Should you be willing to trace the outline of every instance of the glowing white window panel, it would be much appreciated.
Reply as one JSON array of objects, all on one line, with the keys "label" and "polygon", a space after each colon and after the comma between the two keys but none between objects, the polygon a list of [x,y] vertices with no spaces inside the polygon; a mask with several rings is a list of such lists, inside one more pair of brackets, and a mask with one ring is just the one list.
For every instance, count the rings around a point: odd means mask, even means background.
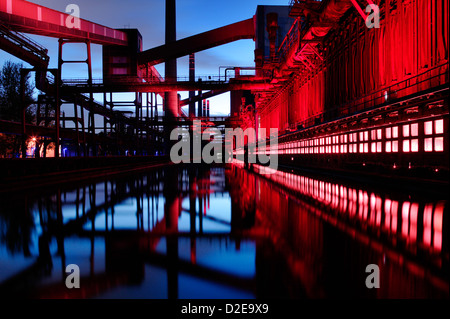
[{"label": "glowing white window panel", "polygon": [[352,142],[353,142],[353,134],[349,134],[349,141]]},{"label": "glowing white window panel", "polygon": [[371,138],[372,140],[376,140],[377,138],[377,134],[376,130],[371,130]]},{"label": "glowing white window panel", "polygon": [[365,144],[361,143],[359,145],[359,153],[363,153],[364,151],[364,145]]},{"label": "glowing white window panel", "polygon": [[378,153],[382,152],[382,142],[377,142],[377,151]]},{"label": "glowing white window panel", "polygon": [[398,141],[393,141],[392,144],[392,152],[398,152]]},{"label": "glowing white window panel", "polygon": [[380,139],[378,140],[382,139],[382,129],[377,129],[377,139]]},{"label": "glowing white window panel", "polygon": [[376,143],[371,143],[371,151],[372,153],[376,153],[377,149],[376,151]]},{"label": "glowing white window panel", "polygon": [[438,152],[444,151],[444,139],[443,137],[439,137],[434,139],[434,149],[437,153]]},{"label": "glowing white window panel", "polygon": [[403,143],[403,152],[410,152],[410,141],[408,140],[404,140]]},{"label": "glowing white window panel", "polygon": [[385,148],[388,153],[392,152],[392,145],[391,141],[387,141],[386,144],[386,148]]},{"label": "glowing white window panel", "polygon": [[424,127],[425,135],[432,135],[433,133],[433,121],[428,121],[424,123]]},{"label": "glowing white window panel", "polygon": [[417,139],[413,139],[411,142],[411,152],[418,152],[419,146],[419,140]]},{"label": "glowing white window panel", "polygon": [[369,137],[369,135],[368,131],[365,131],[364,134],[364,140],[367,141],[368,141]]},{"label": "glowing white window panel", "polygon": [[347,143],[348,142],[348,138],[346,133],[344,136],[344,143]]},{"label": "glowing white window panel", "polygon": [[409,137],[410,135],[410,126],[408,125],[403,125],[403,136],[405,137]]},{"label": "glowing white window panel", "polygon": [[417,123],[413,123],[415,124],[411,124],[411,136],[418,136],[418,130],[419,124]]},{"label": "glowing white window panel", "polygon": [[433,138],[425,138],[424,143],[424,148],[425,152],[432,152],[433,150]]},{"label": "glowing white window panel", "polygon": [[398,126],[394,126],[393,128],[392,126],[392,138],[398,138]]},{"label": "glowing white window panel", "polygon": [[366,143],[364,145],[364,152],[367,153],[369,152],[369,145],[370,144]]},{"label": "glowing white window panel", "polygon": [[359,132],[359,140],[362,141],[364,140],[364,132]]},{"label": "glowing white window panel", "polygon": [[443,134],[444,132],[444,124],[443,119],[439,119],[441,120],[436,120],[435,123],[435,133],[438,134]]},{"label": "glowing white window panel", "polygon": [[387,127],[385,131],[386,131],[386,138],[390,139],[392,136],[392,131],[391,127]]}]

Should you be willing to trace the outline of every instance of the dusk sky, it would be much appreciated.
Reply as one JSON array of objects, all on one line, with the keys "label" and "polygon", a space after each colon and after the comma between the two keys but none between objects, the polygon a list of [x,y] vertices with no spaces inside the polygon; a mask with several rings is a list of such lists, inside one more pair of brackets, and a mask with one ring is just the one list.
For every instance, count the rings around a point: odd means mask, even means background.
[{"label": "dusk sky", "polygon": [[[165,0],[106,0],[33,0],[32,2],[60,11],[64,12],[68,4],[75,3],[80,7],[81,18],[114,28],[138,28],[143,37],[143,46],[144,50],[164,44],[165,32]],[[196,0],[177,0],[177,38],[179,39],[250,18],[255,14],[257,5],[288,5],[289,0],[230,0],[226,1]],[[241,40],[236,42],[201,52],[196,55],[196,75],[219,75],[219,66],[254,66],[254,42],[250,40]],[[57,39],[35,36],[29,36],[49,50],[50,62],[50,68],[57,68]],[[211,113],[216,114],[229,114],[229,93],[211,99]],[[101,51],[101,46],[94,44],[92,54],[94,79],[102,78]],[[63,68],[63,78],[86,78],[86,67],[79,65],[69,66]],[[80,59],[80,54],[84,57],[84,46],[73,45],[64,53],[64,58]],[[188,76],[188,57],[178,58],[178,76]],[[21,61],[0,50],[0,61],[11,60],[19,62]],[[157,70],[164,76],[164,63],[156,66]],[[183,91],[182,98],[187,97],[188,93]],[[96,100],[102,100],[101,96],[95,96]]]}]

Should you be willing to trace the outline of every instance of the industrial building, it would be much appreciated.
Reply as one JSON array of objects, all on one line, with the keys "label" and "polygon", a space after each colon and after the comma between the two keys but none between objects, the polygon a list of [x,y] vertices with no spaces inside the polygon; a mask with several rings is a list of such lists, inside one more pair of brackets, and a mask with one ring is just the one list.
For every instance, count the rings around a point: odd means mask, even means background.
[{"label": "industrial building", "polygon": [[[0,160],[0,225],[3,225],[0,258],[6,270],[0,281],[0,296],[12,295],[19,298],[281,298],[449,298],[448,192],[449,188],[449,0],[286,0],[285,5],[259,5],[248,19],[177,40],[176,0],[165,0],[165,45],[145,49],[140,29],[114,29],[24,0],[0,0],[0,48],[33,66],[21,70],[22,96],[26,77],[31,75],[39,92],[34,120],[26,120],[27,103],[24,97],[19,106],[21,121],[0,118],[0,134],[20,139],[20,151]],[[237,41],[254,40],[254,66],[232,66],[219,69],[219,75],[196,76],[197,53]],[[209,162],[193,147],[188,151],[188,163],[173,163],[170,150],[183,139],[206,146],[200,135],[213,128],[218,132],[213,141],[222,143],[214,164]],[[30,34],[59,39],[58,68],[50,68],[48,50],[29,38]],[[230,92],[229,116],[212,115],[208,98]],[[92,44],[102,45],[102,80],[93,79],[91,48]],[[80,287],[67,289],[67,265],[78,265],[81,273]],[[86,67],[85,79],[65,78],[63,70],[68,64]],[[366,266],[375,264],[380,269],[379,287],[368,288]],[[77,60],[64,60],[64,52],[73,44],[84,44],[85,54]],[[239,137],[243,143],[227,138],[226,129],[254,130],[256,134]],[[176,59],[189,56],[189,77],[179,77]],[[264,155],[278,160],[275,169],[250,155]],[[185,135],[171,139],[171,131],[182,128]],[[132,99],[123,101],[116,94],[127,93]],[[164,77],[155,66],[164,63]],[[189,92],[189,97],[183,100],[179,92]],[[276,136],[260,134],[276,130]],[[93,98],[102,94],[102,102]]]}]

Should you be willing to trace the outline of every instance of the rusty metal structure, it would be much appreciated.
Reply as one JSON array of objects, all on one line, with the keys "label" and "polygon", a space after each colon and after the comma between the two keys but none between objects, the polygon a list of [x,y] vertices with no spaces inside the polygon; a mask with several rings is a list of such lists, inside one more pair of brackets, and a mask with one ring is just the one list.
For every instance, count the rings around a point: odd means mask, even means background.
[{"label": "rusty metal structure", "polygon": [[[33,69],[22,71],[36,73],[36,85],[46,95],[39,98],[40,109],[48,110],[51,104],[56,111],[53,116],[47,111],[34,124],[1,121],[1,132],[23,135],[22,157],[26,157],[25,140],[31,135],[44,136],[55,143],[57,149],[70,145],[76,156],[168,154],[168,131],[175,126],[191,127],[195,118],[224,127],[278,128],[280,144],[275,150],[267,149],[265,140],[248,142],[258,145],[257,153],[277,154],[284,166],[311,166],[392,174],[429,176],[443,180],[449,173],[448,126],[449,61],[448,49],[448,16],[440,14],[448,9],[448,0],[418,1],[403,0],[378,2],[357,0],[293,0],[286,6],[257,6],[255,17],[183,39],[176,39],[175,1],[166,1],[166,44],[149,50],[142,49],[142,37],[138,30],[124,29],[116,30],[81,19],[78,30],[64,25],[68,15],[22,0],[1,0],[0,7],[2,48],[33,65]],[[255,57],[254,76],[241,75],[241,68],[227,67],[223,76],[195,80],[195,53],[240,39],[253,39],[255,43]],[[48,57],[44,48],[27,39],[23,32],[59,38],[58,69],[47,70]],[[210,117],[207,98],[229,91],[231,95],[230,119]],[[90,44],[103,44],[103,79],[99,82],[93,79],[90,55]],[[69,63],[85,63],[89,67],[85,80],[62,79],[62,68]],[[73,43],[86,44],[87,60],[67,61],[62,59],[64,47]],[[177,78],[175,59],[190,55],[189,78]],[[119,92],[135,93],[133,101],[119,101],[114,94]],[[62,103],[73,105],[74,117],[67,117],[60,112]],[[377,8],[379,27],[369,24],[372,16],[366,7]],[[166,62],[166,79],[160,76],[153,65]],[[176,96],[178,91],[190,91],[189,98],[180,102]],[[93,95],[103,93],[103,102],[96,102]],[[134,108],[130,115],[122,111],[122,107]],[[189,115],[181,111],[183,105],[189,105]],[[103,126],[98,126],[98,116],[103,117]],[[228,72],[234,72],[234,77],[227,78]]]}]

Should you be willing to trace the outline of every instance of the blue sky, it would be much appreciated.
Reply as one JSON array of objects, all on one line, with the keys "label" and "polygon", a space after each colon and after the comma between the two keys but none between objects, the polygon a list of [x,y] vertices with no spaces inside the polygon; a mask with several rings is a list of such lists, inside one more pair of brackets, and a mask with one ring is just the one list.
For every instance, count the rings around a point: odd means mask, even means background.
[{"label": "blue sky", "polygon": [[[68,4],[75,3],[80,7],[81,18],[114,28],[138,28],[143,37],[143,44],[144,50],[164,44],[165,8],[165,0],[160,0],[32,0],[32,2],[63,12]],[[180,39],[229,24],[250,18],[255,14],[257,5],[288,5],[289,0],[231,0],[225,1],[209,0],[177,0],[177,38]],[[254,42],[250,40],[241,40],[236,42],[201,52],[196,54],[196,75],[219,75],[219,66],[254,66]],[[30,36],[38,43],[49,49],[50,65],[53,68],[57,66],[57,52],[58,48],[57,39],[35,36]],[[211,112],[217,114],[229,114],[229,93],[211,99]],[[102,78],[101,47],[95,44],[92,51],[94,79]],[[78,78],[85,78],[86,70],[77,65],[63,69],[63,77]],[[188,76],[188,57],[178,58],[178,76]],[[72,58],[79,59],[83,46],[73,45],[65,52],[65,58]],[[0,63],[8,59],[19,62],[19,60],[0,50]],[[155,67],[164,75],[164,64]],[[184,99],[188,92],[180,93]],[[101,96],[96,96],[96,100],[101,100]]]}]

